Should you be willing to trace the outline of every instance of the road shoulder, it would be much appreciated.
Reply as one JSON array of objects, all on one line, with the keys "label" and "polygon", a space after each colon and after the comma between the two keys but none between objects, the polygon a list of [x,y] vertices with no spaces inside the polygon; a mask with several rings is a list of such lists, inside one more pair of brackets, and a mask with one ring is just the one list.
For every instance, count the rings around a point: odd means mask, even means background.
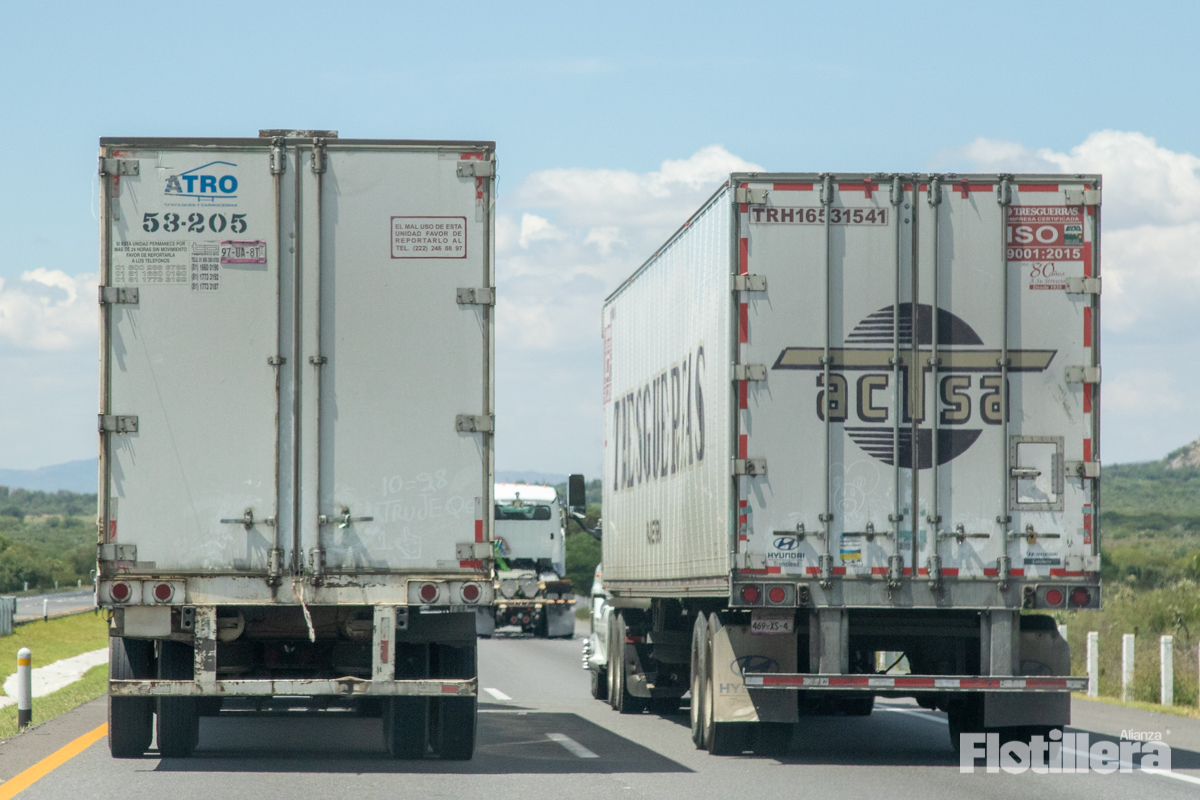
[{"label": "road shoulder", "polygon": [[7,781],[69,743],[107,721],[107,696],[86,703],[70,711],[31,727],[22,733],[0,741],[0,781]]}]

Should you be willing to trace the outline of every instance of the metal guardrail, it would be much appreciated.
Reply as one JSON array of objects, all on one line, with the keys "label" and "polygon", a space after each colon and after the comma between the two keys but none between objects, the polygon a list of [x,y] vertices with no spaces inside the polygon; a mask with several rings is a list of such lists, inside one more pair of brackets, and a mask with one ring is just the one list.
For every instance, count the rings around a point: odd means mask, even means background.
[{"label": "metal guardrail", "polygon": [[[13,617],[12,627],[18,626],[38,621],[54,619],[82,614],[96,611],[96,606],[86,606],[79,608],[56,612],[45,615],[38,614],[29,616]],[[11,628],[7,633],[0,633],[0,636],[5,635],[10,635],[12,632]],[[7,598],[0,598],[1,601]],[[14,607],[15,609],[15,597],[14,599]]]}]

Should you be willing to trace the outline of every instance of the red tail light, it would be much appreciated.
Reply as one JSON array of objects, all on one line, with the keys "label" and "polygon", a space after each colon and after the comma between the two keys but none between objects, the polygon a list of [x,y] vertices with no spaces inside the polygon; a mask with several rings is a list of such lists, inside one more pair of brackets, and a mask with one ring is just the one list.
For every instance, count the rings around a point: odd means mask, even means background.
[{"label": "red tail light", "polygon": [[171,585],[166,583],[158,583],[154,589],[154,595],[156,600],[164,603],[170,601],[173,595],[173,589]]},{"label": "red tail light", "polygon": [[768,593],[768,598],[771,603],[778,604],[784,602],[786,595],[786,591],[781,587],[777,586],[771,588]]},{"label": "red tail light", "polygon": [[1045,595],[1045,600],[1048,605],[1053,606],[1060,606],[1063,601],[1063,594],[1061,590],[1057,589],[1049,589]]},{"label": "red tail light", "polygon": [[1091,604],[1091,594],[1089,590],[1083,587],[1077,587],[1071,591],[1070,598],[1071,605],[1078,607],[1085,607]]},{"label": "red tail light", "polygon": [[419,593],[420,598],[427,603],[431,603],[437,599],[439,593],[438,588],[435,584],[428,583],[421,586]]},{"label": "red tail light", "polygon": [[475,603],[480,599],[481,591],[478,585],[473,583],[467,583],[462,586],[461,593],[463,600],[469,603]]},{"label": "red tail light", "polygon": [[113,584],[110,590],[110,594],[113,600],[117,602],[124,602],[130,598],[131,594],[131,588],[128,583],[121,582]]},{"label": "red tail light", "polygon": [[744,602],[749,603],[754,603],[758,602],[760,594],[758,587],[750,585],[751,586],[744,586],[741,591],[741,596]]}]

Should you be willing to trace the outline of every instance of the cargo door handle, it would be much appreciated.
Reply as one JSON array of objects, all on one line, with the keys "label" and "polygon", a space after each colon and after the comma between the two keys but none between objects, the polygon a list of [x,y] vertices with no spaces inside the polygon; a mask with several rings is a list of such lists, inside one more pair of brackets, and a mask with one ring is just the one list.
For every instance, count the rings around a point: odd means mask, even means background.
[{"label": "cargo door handle", "polygon": [[352,517],[348,507],[341,507],[339,514],[335,516],[319,515],[319,525],[337,524],[338,529],[344,529],[354,522],[370,522],[374,520],[373,516]]},{"label": "cargo door handle", "polygon": [[1035,479],[1042,474],[1040,470],[1032,467],[1012,467],[1011,472],[1012,478],[1020,480],[1028,480]]}]

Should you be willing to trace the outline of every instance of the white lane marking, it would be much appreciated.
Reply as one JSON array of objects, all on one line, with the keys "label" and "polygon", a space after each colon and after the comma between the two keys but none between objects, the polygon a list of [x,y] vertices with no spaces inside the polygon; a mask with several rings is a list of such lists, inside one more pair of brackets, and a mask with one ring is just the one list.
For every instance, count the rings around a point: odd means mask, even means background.
[{"label": "white lane marking", "polygon": [[[1141,773],[1171,778],[1200,786],[1200,778],[1176,772],[1152,768],[1139,768],[1129,762],[1119,762],[1119,768]],[[942,718],[923,713],[918,711],[900,708],[888,707],[880,707],[879,710],[905,714],[944,724],[948,724],[947,720]],[[1077,760],[1080,754],[1088,758],[1088,754],[1082,754],[1071,748],[1064,748],[1064,754],[1073,754]]]},{"label": "white lane marking", "polygon": [[484,691],[491,695],[494,699],[502,701],[508,701],[513,699],[503,692],[495,688],[485,688]]},{"label": "white lane marking", "polygon": [[546,737],[562,746],[578,758],[599,758],[599,756],[590,750],[564,734],[558,733],[547,733]]}]

